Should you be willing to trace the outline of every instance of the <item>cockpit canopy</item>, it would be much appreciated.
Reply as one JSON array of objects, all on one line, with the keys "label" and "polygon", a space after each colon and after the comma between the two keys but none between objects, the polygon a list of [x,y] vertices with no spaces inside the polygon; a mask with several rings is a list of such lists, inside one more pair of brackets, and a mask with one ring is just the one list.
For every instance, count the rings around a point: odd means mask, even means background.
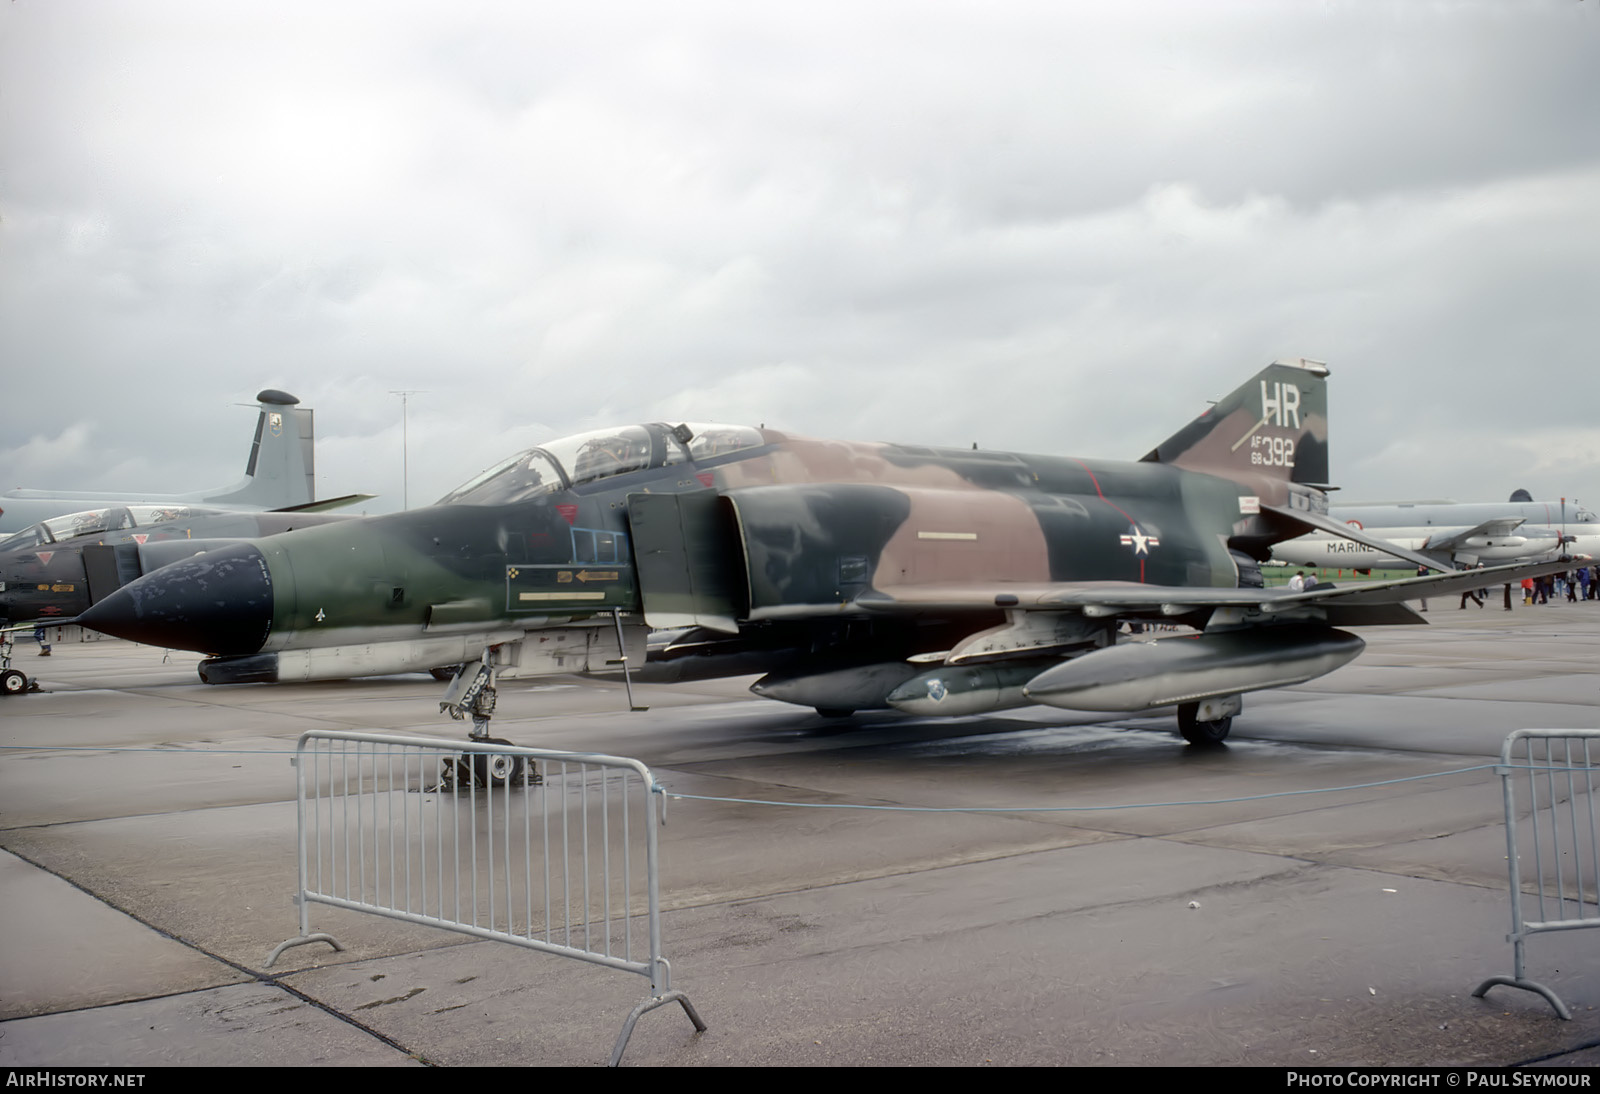
[{"label": "cockpit canopy", "polygon": [[440,500],[439,504],[508,504],[620,474],[689,462],[696,463],[765,443],[759,430],[753,427],[688,423],[672,426],[661,422],[592,431],[559,439],[532,448],[486,470]]},{"label": "cockpit canopy", "polygon": [[78,512],[50,518],[16,533],[0,542],[0,551],[46,545],[79,536],[151,526],[167,522],[221,514],[224,510],[182,505],[145,504],[112,507]]}]

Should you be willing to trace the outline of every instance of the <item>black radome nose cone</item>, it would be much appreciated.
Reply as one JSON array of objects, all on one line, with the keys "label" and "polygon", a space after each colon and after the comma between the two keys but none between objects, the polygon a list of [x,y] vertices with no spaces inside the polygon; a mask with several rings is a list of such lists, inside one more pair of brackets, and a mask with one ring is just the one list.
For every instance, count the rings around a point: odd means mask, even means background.
[{"label": "black radome nose cone", "polygon": [[259,651],[270,629],[273,612],[272,582],[264,556],[253,544],[241,543],[188,558],[148,573],[102,599],[79,617],[79,624],[116,637],[155,646],[221,655],[249,654]]}]

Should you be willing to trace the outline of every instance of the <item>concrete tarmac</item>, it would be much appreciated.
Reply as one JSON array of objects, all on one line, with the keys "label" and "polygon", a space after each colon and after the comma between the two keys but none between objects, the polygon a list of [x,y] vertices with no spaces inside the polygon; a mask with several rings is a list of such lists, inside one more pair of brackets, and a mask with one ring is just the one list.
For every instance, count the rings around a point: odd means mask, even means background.
[{"label": "concrete tarmac", "polygon": [[[1175,734],[1170,710],[1116,718],[1041,708],[947,721],[873,712],[841,723],[748,694],[748,679],[634,688],[647,713],[627,712],[621,682],[558,677],[503,685],[493,730],[521,745],[618,753],[645,761],[673,794],[662,839],[665,954],[710,1029],[698,1034],[676,1006],[644,1015],[626,1052],[625,1065],[1589,1065],[1600,1061],[1600,935],[1580,930],[1530,939],[1529,975],[1554,987],[1575,1013],[1563,1023],[1539,997],[1504,987],[1472,999],[1481,980],[1512,967],[1500,782],[1488,769],[1508,732],[1523,727],[1600,728],[1600,604],[1560,604],[1488,608],[1434,602],[1430,627],[1370,628],[1367,651],[1351,666],[1301,687],[1249,695],[1226,748],[1188,749]],[[640,977],[425,927],[316,906],[311,921],[347,946],[293,948],[269,971],[266,954],[297,931],[293,749],[298,733],[318,727],[458,736],[464,728],[436,713],[442,686],[421,675],[324,684],[205,687],[194,675],[195,657],[105,640],[58,645],[48,661],[21,643],[18,664],[41,677],[43,693],[0,699],[0,1065],[585,1065],[603,1063],[625,1015],[647,992]],[[827,810],[703,800],[713,798],[953,809],[1074,809],[1032,813]]]}]

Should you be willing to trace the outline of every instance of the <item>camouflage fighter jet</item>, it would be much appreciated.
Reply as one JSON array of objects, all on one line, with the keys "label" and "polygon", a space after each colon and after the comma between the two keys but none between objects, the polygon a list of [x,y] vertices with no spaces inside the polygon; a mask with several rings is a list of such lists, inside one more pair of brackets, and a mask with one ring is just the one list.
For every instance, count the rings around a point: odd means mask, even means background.
[{"label": "camouflage fighter jet", "polygon": [[69,514],[49,519],[0,540],[0,622],[19,623],[37,619],[68,621],[127,582],[172,562],[247,539],[259,538],[332,521],[351,519],[342,515],[300,511],[232,512],[207,507],[170,504],[144,505],[131,504]]},{"label": "camouflage fighter jet", "polygon": [[[211,654],[199,671],[208,682],[328,679],[464,663],[445,698],[452,715],[474,714],[474,736],[484,736],[496,677],[642,669],[650,628],[677,629],[676,640],[653,651],[651,673],[670,680],[764,671],[756,693],[838,714],[873,707],[958,715],[1035,703],[1104,712],[1176,705],[1181,733],[1194,744],[1222,741],[1246,691],[1301,683],[1347,664],[1365,644],[1340,626],[1425,622],[1403,601],[1557,569],[1552,563],[1295,593],[1263,589],[1259,567],[1273,544],[1318,528],[1382,544],[1327,515],[1326,367],[1300,360],[1273,363],[1136,463],[807,438],[751,427],[654,423],[593,432],[532,448],[483,473],[431,507],[286,533],[182,560],[128,584],[83,613],[81,624],[133,640]],[[1138,642],[1119,635],[1122,621],[1187,623],[1198,634]],[[1430,561],[1385,544],[1414,565]]]}]

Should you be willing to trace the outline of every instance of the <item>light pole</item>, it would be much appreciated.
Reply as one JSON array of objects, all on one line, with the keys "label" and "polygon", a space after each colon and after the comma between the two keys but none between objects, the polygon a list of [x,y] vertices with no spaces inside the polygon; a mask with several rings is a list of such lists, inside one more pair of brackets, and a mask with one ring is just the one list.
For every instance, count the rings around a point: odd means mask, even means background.
[{"label": "light pole", "polygon": [[408,399],[410,394],[418,394],[427,392],[416,389],[390,390],[389,394],[401,396],[402,400],[402,445],[403,467],[403,509],[409,509],[408,444]]}]

